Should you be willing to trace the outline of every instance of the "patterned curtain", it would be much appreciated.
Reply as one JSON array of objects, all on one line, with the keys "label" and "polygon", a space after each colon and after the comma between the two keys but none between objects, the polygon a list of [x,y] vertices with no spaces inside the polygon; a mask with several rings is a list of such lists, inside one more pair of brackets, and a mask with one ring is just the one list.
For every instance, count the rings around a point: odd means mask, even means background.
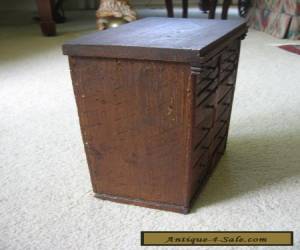
[{"label": "patterned curtain", "polygon": [[249,13],[248,18],[249,23],[251,27],[260,30],[264,31],[278,38],[300,39],[300,0],[252,0],[252,7]]}]

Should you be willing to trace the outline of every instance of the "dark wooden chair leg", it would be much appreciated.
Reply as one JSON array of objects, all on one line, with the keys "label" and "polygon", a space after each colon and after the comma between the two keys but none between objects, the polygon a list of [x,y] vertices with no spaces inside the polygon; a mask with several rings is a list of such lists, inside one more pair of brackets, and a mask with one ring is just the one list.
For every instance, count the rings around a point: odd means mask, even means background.
[{"label": "dark wooden chair leg", "polygon": [[221,19],[227,19],[228,14],[228,10],[231,4],[231,0],[224,0],[223,3],[222,10],[222,14]]},{"label": "dark wooden chair leg", "polygon": [[215,17],[216,8],[217,4],[218,1],[216,0],[211,0],[210,2],[210,6],[208,18],[210,19],[214,19]]},{"label": "dark wooden chair leg", "polygon": [[182,6],[183,10],[182,15],[183,18],[187,18],[188,16],[188,0],[182,0]]},{"label": "dark wooden chair leg", "polygon": [[204,12],[205,13],[207,13],[209,11],[210,5],[210,0],[199,0],[198,7],[199,5],[200,10]]},{"label": "dark wooden chair leg", "polygon": [[171,0],[165,0],[165,4],[167,9],[167,13],[168,17],[174,17],[174,16],[173,1]]},{"label": "dark wooden chair leg", "polygon": [[56,26],[55,22],[53,18],[54,0],[36,0],[38,11],[39,16],[40,20],[40,25],[42,33],[46,36],[54,36],[56,33]]}]

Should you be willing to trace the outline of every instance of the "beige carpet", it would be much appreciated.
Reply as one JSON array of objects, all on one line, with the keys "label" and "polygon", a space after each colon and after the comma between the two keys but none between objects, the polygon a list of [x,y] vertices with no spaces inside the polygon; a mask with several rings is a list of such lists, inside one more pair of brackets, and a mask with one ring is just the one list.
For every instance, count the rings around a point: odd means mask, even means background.
[{"label": "beige carpet", "polygon": [[[0,249],[21,250],[29,249],[46,250],[76,249],[81,250],[140,249],[140,230],[291,230],[295,232],[295,247],[273,247],[277,249],[300,249],[300,76],[300,56],[279,49],[275,45],[286,42],[256,31],[250,31],[243,44],[228,147],[227,152],[199,198],[191,214],[184,215],[102,201],[93,197],[80,132],[69,72],[67,58],[61,54],[61,45],[64,41],[91,31],[95,28],[92,14],[69,13],[70,22],[58,26],[59,36],[51,38],[40,37],[39,28],[30,20],[31,13],[16,14],[8,13],[1,15],[0,58]],[[219,247],[215,249],[274,249],[269,247]],[[158,249],[158,247],[145,247],[145,249]],[[174,247],[164,247],[163,249],[174,249]],[[179,249],[192,249],[189,247],[183,247]],[[202,247],[198,249],[213,249],[206,247]]]}]

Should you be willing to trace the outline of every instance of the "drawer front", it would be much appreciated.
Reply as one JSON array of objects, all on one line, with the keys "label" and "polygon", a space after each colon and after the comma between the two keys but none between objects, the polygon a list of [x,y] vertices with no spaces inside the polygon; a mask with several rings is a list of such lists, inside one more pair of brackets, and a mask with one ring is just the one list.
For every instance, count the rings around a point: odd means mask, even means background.
[{"label": "drawer front", "polygon": [[233,75],[237,68],[239,53],[239,43],[235,42],[228,46],[228,48],[224,50],[220,57],[220,81],[224,81],[227,78]]},{"label": "drawer front", "polygon": [[232,84],[220,84],[217,90],[217,101],[218,103],[222,102],[225,97],[229,95],[227,94],[232,91],[234,87]]},{"label": "drawer front", "polygon": [[215,107],[214,105],[216,96],[216,92],[211,92],[202,102],[200,105],[196,105],[195,108],[195,115],[194,126],[199,127],[197,126],[211,127],[212,125],[214,115],[215,111]]},{"label": "drawer front", "polygon": [[230,115],[230,111],[232,103],[233,96],[234,90],[235,89],[231,89],[230,91],[226,93],[224,97],[220,100],[219,101],[216,108],[216,121],[221,120],[221,119],[226,120],[228,119]]},{"label": "drawer front", "polygon": [[193,148],[193,152],[192,163],[192,167],[194,168],[201,165],[201,161],[204,159],[206,159],[205,156],[206,155],[209,153],[209,147],[211,142],[211,138],[212,134],[211,131],[207,131],[201,139],[198,144],[196,144]]}]

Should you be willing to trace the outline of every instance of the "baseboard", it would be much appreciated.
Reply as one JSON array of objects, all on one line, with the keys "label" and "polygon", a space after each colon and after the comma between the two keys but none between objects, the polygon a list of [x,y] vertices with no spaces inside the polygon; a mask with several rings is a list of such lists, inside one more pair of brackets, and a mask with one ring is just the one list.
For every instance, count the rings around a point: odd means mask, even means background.
[{"label": "baseboard", "polygon": [[107,200],[115,202],[127,204],[139,206],[150,208],[165,210],[180,213],[185,214],[189,213],[190,209],[189,207],[165,203],[151,201],[147,201],[140,199],[127,198],[118,196],[105,194],[95,193],[95,197],[105,200]]},{"label": "baseboard", "polygon": [[[80,0],[76,1],[72,0],[74,1],[66,1],[65,5],[65,9],[67,10],[86,9],[93,9],[94,7],[99,5],[99,0],[84,0],[86,1]],[[131,5],[134,7],[142,7],[146,8],[157,7],[157,8],[161,7],[165,7],[165,1],[163,0],[130,0]],[[173,3],[175,7],[181,6],[182,4],[182,0],[173,0]],[[195,1],[189,1],[189,6],[194,7],[198,6],[198,0],[193,0]],[[237,0],[233,0],[232,3],[236,5],[238,0]],[[222,4],[223,1],[219,0],[219,4]]]}]

